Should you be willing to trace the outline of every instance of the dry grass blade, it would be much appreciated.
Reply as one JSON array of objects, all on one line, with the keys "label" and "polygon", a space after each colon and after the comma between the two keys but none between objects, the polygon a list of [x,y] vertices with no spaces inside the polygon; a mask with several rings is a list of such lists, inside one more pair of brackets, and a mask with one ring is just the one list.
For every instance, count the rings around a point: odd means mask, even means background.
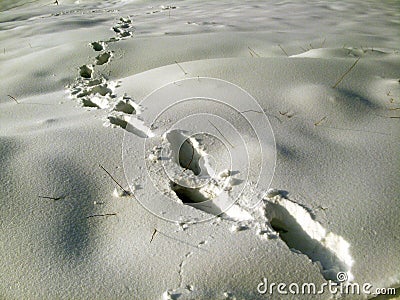
[{"label": "dry grass blade", "polygon": [[318,126],[319,125],[325,120],[326,120],[327,116],[325,116],[318,121],[314,123],[314,126]]},{"label": "dry grass blade", "polygon": [[176,60],[175,62],[185,75],[189,74],[183,69],[183,68]]},{"label": "dry grass blade", "polygon": [[98,214],[90,215],[85,218],[89,219],[88,218],[100,217],[115,216],[118,214],[116,213],[108,213],[104,214]]},{"label": "dry grass blade", "polygon": [[283,121],[281,120],[276,116],[269,113],[263,110],[264,111],[260,111],[249,109],[251,110],[246,110],[239,112],[241,114],[251,112],[258,113],[262,114],[263,113],[270,116],[275,118],[276,119],[281,123]]},{"label": "dry grass blade", "polygon": [[325,37],[321,44],[320,48],[324,48],[323,47],[326,41],[326,39]]},{"label": "dry grass blade", "polygon": [[14,100],[18,105],[19,103],[16,98],[10,95],[6,95],[9,97]]},{"label": "dry grass blade", "polygon": [[361,58],[360,56],[353,64],[339,79],[335,84],[333,87],[334,88],[335,88],[339,85],[346,75],[350,73],[353,68],[354,68]]},{"label": "dry grass blade", "polygon": [[56,197],[44,196],[40,196],[40,195],[37,197],[44,199],[48,199],[56,201],[59,200],[63,199],[65,197]]},{"label": "dry grass blade", "polygon": [[189,162],[186,166],[184,170],[183,169],[182,173],[189,169],[189,167],[191,164],[193,160],[194,156],[195,149],[194,148],[192,144],[193,143],[189,143],[191,142],[187,139],[185,142],[186,142],[191,146],[192,150],[191,158]]},{"label": "dry grass blade", "polygon": [[234,148],[234,144],[233,146],[229,141],[223,134],[212,122],[208,120],[208,121],[218,132],[225,140],[232,148]]},{"label": "dry grass blade", "polygon": [[149,243],[150,243],[153,241],[155,234],[156,236],[157,230],[158,229],[153,229],[155,230],[153,232]]},{"label": "dry grass blade", "polygon": [[286,56],[289,57],[289,55],[288,54],[280,44],[278,44],[279,47]]},{"label": "dry grass blade", "polygon": [[292,113],[293,114],[289,114],[289,111],[284,112],[278,111],[280,115],[285,116],[290,119],[291,118],[295,115]]},{"label": "dry grass blade", "polygon": [[253,48],[248,47],[249,50],[251,55],[253,56],[253,54],[258,57],[260,57],[260,55],[252,49]]},{"label": "dry grass blade", "polygon": [[99,164],[99,167],[103,169],[110,177],[127,195],[130,195],[130,192],[123,188],[122,185],[117,182],[114,178],[103,166]]}]

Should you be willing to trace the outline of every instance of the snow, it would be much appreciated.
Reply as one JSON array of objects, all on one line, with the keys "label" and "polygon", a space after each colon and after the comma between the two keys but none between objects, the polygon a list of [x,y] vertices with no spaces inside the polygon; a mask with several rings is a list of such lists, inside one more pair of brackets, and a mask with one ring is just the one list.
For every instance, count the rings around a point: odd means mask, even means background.
[{"label": "snow", "polygon": [[[256,289],[264,276],[269,282],[298,283],[313,282],[317,287],[346,273],[345,283],[369,283],[375,288],[400,287],[399,192],[399,146],[400,68],[399,3],[394,1],[209,1],[87,1],[59,0],[59,6],[45,0],[25,1],[0,2],[0,158],[2,169],[0,176],[0,299],[281,299],[282,295],[260,295]],[[286,295],[285,299],[308,299],[310,295]],[[312,296],[318,299],[330,299],[334,295],[328,293]],[[350,295],[350,299],[366,299],[369,295]]]}]

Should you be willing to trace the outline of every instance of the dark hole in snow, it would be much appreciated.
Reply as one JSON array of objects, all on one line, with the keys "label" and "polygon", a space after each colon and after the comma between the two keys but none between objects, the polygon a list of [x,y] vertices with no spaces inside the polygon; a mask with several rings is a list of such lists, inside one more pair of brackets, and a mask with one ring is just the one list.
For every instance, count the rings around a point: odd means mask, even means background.
[{"label": "dark hole in snow", "polygon": [[318,262],[322,268],[321,272],[325,279],[335,281],[337,280],[336,276],[337,272],[347,271],[348,269],[344,262],[340,260],[338,256],[323,244],[322,242],[312,238],[303,226],[308,226],[305,224],[300,224],[283,206],[269,202],[266,209],[271,215],[269,218],[271,227],[277,232],[278,232],[281,239],[293,252],[299,253],[299,252],[305,255],[313,262]]},{"label": "dark hole in snow", "polygon": [[84,65],[80,67],[80,76],[84,78],[91,78],[92,74],[92,69],[85,65]]},{"label": "dark hole in snow", "polygon": [[118,126],[124,129],[126,129],[128,122],[124,120],[117,117],[109,116],[108,117],[108,118],[111,124]]},{"label": "dark hole in snow", "polygon": [[123,112],[127,114],[135,114],[136,112],[135,108],[127,101],[119,101],[115,106],[114,110],[117,111]]},{"label": "dark hole in snow", "polygon": [[174,182],[170,182],[170,184],[171,188],[182,202],[186,204],[190,204],[203,202],[209,200],[209,199],[202,194],[198,189],[194,188],[185,187],[178,184]]},{"label": "dark hole in snow", "polygon": [[82,99],[82,105],[85,107],[89,107],[98,108],[100,107],[89,99]]},{"label": "dark hole in snow", "polygon": [[[280,233],[282,240],[284,239],[282,235],[282,234],[287,233],[288,233],[288,230],[286,229],[284,224],[278,220],[276,219],[272,219],[270,223],[272,227],[276,232]],[[287,244],[286,240],[285,243]]]},{"label": "dark hole in snow", "polygon": [[111,52],[106,52],[104,53],[103,53],[97,56],[96,59],[97,60],[96,63],[98,65],[102,65],[108,63],[111,57]]},{"label": "dark hole in snow", "polygon": [[199,160],[201,156],[194,147],[190,139],[186,139],[182,144],[179,150],[179,162],[180,166],[186,169],[192,170],[195,175],[199,175],[201,173],[201,169],[199,165]]},{"label": "dark hole in snow", "polygon": [[91,44],[94,50],[97,51],[102,51],[104,48],[102,44],[103,43],[98,42],[94,42]]}]

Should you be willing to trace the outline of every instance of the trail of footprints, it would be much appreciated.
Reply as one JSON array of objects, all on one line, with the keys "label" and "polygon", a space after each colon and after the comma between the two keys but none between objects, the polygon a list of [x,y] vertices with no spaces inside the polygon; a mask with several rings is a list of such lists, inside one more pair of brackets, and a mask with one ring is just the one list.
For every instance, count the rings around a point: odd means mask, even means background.
[{"label": "trail of footprints", "polygon": [[[288,247],[306,255],[314,262],[318,263],[321,268],[321,272],[326,279],[335,279],[337,271],[344,271],[350,273],[352,262],[348,249],[349,245],[343,238],[325,230],[318,222],[314,221],[307,211],[279,193],[269,194],[263,201],[259,210],[253,214],[249,214],[250,218],[244,215],[246,211],[236,205],[243,218],[235,221],[233,231],[235,232],[257,227],[260,235],[266,234],[270,238],[278,237],[288,245]],[[90,45],[96,53],[93,63],[79,66],[79,76],[72,85],[68,87],[70,97],[79,101],[83,107],[107,110],[107,119],[105,125],[119,127],[142,137],[147,136],[140,130],[140,126],[136,127],[129,123],[131,116],[140,114],[141,107],[128,95],[118,96],[116,92],[119,82],[109,80],[97,70],[98,66],[108,65],[112,60],[114,53],[106,49],[108,44],[132,37],[134,30],[131,18],[120,18],[116,25],[111,28],[116,35],[105,41],[94,41]],[[178,186],[172,186],[171,189],[184,204],[200,204],[195,189],[188,189]],[[181,293],[175,294],[176,290],[168,290],[163,295],[163,299],[172,299]],[[180,287],[181,291],[183,284],[182,276],[184,261],[179,265]],[[212,209],[211,211],[203,209],[208,213],[220,215],[221,211]],[[232,220],[228,215],[222,214],[223,219]],[[183,288],[189,294],[193,288]],[[168,7],[165,9],[174,9],[177,7]],[[188,163],[180,163],[181,167]],[[316,237],[314,231],[320,233]],[[225,294],[228,299],[229,294]],[[317,253],[313,252],[318,249]]]},{"label": "trail of footprints", "polygon": [[86,64],[79,67],[79,76],[72,85],[67,87],[71,98],[78,100],[83,107],[99,109],[103,109],[108,111],[107,118],[105,125],[109,125],[119,127],[126,129],[131,116],[140,113],[139,105],[135,103],[131,97],[125,94],[124,96],[118,97],[116,90],[120,83],[117,81],[110,81],[104,75],[97,71],[97,67],[109,64],[112,60],[114,53],[106,49],[108,45],[133,36],[134,28],[132,24],[132,20],[128,17],[125,18],[121,17],[115,26],[111,28],[116,35],[105,41],[93,41],[90,45],[97,54],[92,64]]}]

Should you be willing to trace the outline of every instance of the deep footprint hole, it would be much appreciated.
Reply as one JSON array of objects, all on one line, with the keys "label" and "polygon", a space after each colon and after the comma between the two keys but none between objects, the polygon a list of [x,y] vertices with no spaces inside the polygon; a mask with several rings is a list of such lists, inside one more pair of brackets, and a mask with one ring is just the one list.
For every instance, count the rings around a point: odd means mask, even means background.
[{"label": "deep footprint hole", "polygon": [[170,183],[171,190],[172,189],[180,200],[185,204],[191,204],[204,202],[210,200],[210,199],[200,192],[199,189],[195,188],[191,188],[182,186],[172,181]]},{"label": "deep footprint hole", "polygon": [[93,42],[92,44],[91,42],[92,48],[96,51],[100,51],[104,50],[104,47],[102,43],[100,42]]},{"label": "deep footprint hole", "polygon": [[97,85],[99,86],[94,86],[91,90],[92,94],[96,94],[96,93],[102,96],[106,96],[108,94],[112,95],[112,90],[110,89],[105,85]]},{"label": "deep footprint hole", "polygon": [[128,122],[120,118],[112,116],[108,116],[108,120],[109,120],[111,124],[118,126],[124,129],[126,129],[126,128],[128,124]]},{"label": "deep footprint hole", "polygon": [[200,164],[199,166],[199,161],[202,156],[199,153],[195,148],[193,144],[188,137],[182,144],[179,150],[178,158],[179,162],[179,164],[182,168],[191,170],[196,176],[200,175],[201,171]]},{"label": "deep footprint hole", "polygon": [[285,241],[285,233],[288,233],[288,229],[287,229],[285,224],[277,219],[272,219],[270,222],[271,227],[277,232],[281,235],[280,236],[289,247],[288,243],[290,243],[290,241]]},{"label": "deep footprint hole", "polygon": [[172,156],[176,163],[185,170],[191,170],[196,176],[200,175],[202,170],[199,162],[202,156],[198,148],[198,144],[197,140],[193,137],[189,137],[183,132],[179,130],[172,130],[166,134],[166,138],[170,145],[172,152]]},{"label": "deep footprint hole", "polygon": [[93,102],[89,99],[82,99],[82,105],[85,107],[100,108],[97,104]]},{"label": "deep footprint hole", "polygon": [[84,65],[80,67],[80,76],[84,78],[90,79],[92,76],[92,74],[93,70],[89,67],[86,65]]},{"label": "deep footprint hole", "polygon": [[127,114],[136,114],[136,111],[134,107],[127,101],[119,101],[115,106],[114,110],[116,111],[123,112]]},{"label": "deep footprint hole", "polygon": [[132,35],[132,33],[127,31],[122,31],[120,34],[121,37],[128,37]]},{"label": "deep footprint hole", "polygon": [[96,57],[96,64],[98,65],[102,65],[108,63],[111,57],[111,52],[106,52],[101,54]]},{"label": "deep footprint hole", "polygon": [[269,203],[268,210],[273,213],[273,217],[269,218],[271,227],[278,233],[280,238],[292,251],[301,253],[305,255],[313,262],[319,263],[322,268],[321,272],[325,279],[335,281],[337,280],[336,275],[338,271],[347,271],[348,267],[339,258],[336,254],[326,247],[319,241],[312,238],[291,214],[282,206],[275,204]]},{"label": "deep footprint hole", "polygon": [[171,189],[182,202],[185,205],[187,205],[204,212],[211,215],[218,216],[222,214],[223,212],[220,207],[212,201],[213,198],[211,194],[209,195],[203,192],[198,188],[191,188],[182,186],[176,183],[171,181],[170,184]]}]

